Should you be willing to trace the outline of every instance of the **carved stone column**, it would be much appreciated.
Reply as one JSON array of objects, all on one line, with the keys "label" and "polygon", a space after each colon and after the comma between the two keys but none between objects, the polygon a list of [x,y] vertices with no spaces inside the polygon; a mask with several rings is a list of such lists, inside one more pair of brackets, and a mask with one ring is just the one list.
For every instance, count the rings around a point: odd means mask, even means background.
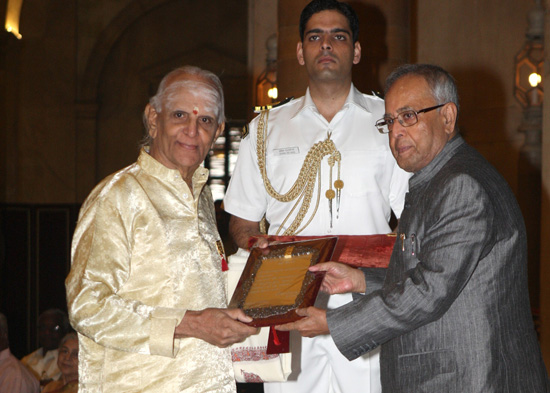
[{"label": "carved stone column", "polygon": [[18,109],[17,111],[19,70],[21,43],[13,34],[9,33],[2,29],[0,35],[0,131],[0,202],[13,202],[16,197],[14,190],[16,190],[17,174],[17,148],[18,144],[17,133],[17,121]]}]

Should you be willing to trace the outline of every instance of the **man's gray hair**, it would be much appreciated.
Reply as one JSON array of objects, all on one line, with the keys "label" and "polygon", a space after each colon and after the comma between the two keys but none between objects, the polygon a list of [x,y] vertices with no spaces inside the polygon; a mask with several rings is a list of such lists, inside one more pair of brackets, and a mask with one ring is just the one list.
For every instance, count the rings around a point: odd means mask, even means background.
[{"label": "man's gray hair", "polygon": [[74,339],[78,341],[78,336],[76,332],[68,332],[61,340],[59,346],[60,347],[66,342],[71,339]]},{"label": "man's gray hair", "polygon": [[[210,87],[215,98],[217,106],[217,123],[219,124],[225,121],[224,96],[222,84],[218,76],[211,72],[195,66],[183,66],[173,70],[164,76],[160,83],[156,94],[150,98],[149,103],[154,110],[158,113],[161,113],[162,109],[162,104],[169,93],[168,86],[169,88],[168,82],[174,78],[184,74],[197,76],[209,81],[211,85]],[[152,139],[149,133],[149,128],[145,112],[143,115],[143,121],[145,128],[145,136],[140,145],[142,147],[151,145]]]},{"label": "man's gray hair", "polygon": [[452,101],[457,106],[457,119],[459,111],[459,100],[458,93],[454,78],[446,71],[442,68],[438,66],[429,64],[405,64],[397,68],[387,77],[385,85],[385,94],[387,94],[393,84],[403,77],[409,75],[414,75],[419,76],[425,79],[437,104],[444,104]]}]

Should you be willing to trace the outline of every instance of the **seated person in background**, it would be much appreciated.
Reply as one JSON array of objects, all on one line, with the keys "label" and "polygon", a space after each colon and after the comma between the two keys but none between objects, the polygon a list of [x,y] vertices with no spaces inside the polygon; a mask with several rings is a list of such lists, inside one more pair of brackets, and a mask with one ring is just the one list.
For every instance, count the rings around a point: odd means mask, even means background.
[{"label": "seated person in background", "polygon": [[39,316],[38,323],[38,336],[41,347],[30,354],[24,357],[21,361],[36,377],[40,381],[41,387],[53,380],[58,380],[61,375],[57,365],[58,348],[60,341],[68,331],[69,327],[68,317],[61,309],[48,309]]},{"label": "seated person in background", "polygon": [[78,338],[76,333],[72,332],[66,335],[61,341],[58,352],[58,357],[57,364],[62,374],[61,378],[57,381],[53,381],[44,387],[42,393],[59,393],[63,392],[70,393],[78,393],[78,353],[79,351]]},{"label": "seated person in background", "polygon": [[11,353],[9,347],[8,327],[6,317],[0,312],[0,393],[36,393],[40,391],[40,387],[38,382],[31,372],[15,357]]}]

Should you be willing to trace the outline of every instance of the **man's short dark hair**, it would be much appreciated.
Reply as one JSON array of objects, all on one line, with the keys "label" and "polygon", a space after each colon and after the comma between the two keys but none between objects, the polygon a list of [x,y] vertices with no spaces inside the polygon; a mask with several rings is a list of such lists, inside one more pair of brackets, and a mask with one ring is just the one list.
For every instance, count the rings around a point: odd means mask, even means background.
[{"label": "man's short dark hair", "polygon": [[352,33],[353,43],[357,42],[359,34],[359,22],[357,14],[349,4],[337,1],[338,0],[313,0],[302,11],[300,18],[299,31],[301,40],[303,43],[306,24],[313,15],[322,11],[329,10],[334,10],[344,15],[347,19]]}]

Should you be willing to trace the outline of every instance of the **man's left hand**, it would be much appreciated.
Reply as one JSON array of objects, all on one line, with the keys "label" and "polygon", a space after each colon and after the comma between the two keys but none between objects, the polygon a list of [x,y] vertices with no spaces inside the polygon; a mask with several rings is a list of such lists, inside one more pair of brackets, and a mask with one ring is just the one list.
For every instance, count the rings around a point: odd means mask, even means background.
[{"label": "man's left hand", "polygon": [[297,321],[282,325],[275,326],[276,330],[285,331],[296,330],[304,337],[314,337],[319,335],[330,334],[326,318],[326,310],[319,309],[315,307],[310,307],[302,309],[297,309],[296,313],[304,318]]}]

